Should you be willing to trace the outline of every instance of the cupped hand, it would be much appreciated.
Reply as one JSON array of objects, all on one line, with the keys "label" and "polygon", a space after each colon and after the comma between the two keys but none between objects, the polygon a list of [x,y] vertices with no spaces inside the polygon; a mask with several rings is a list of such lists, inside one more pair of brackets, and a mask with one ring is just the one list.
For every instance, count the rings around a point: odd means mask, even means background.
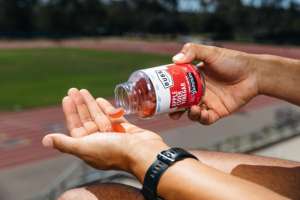
[{"label": "cupped hand", "polygon": [[[80,158],[92,166],[98,169],[118,169],[128,171],[130,171],[132,163],[136,154],[139,154],[147,147],[155,149],[165,149],[167,146],[162,140],[160,136],[150,131],[142,129],[126,121],[126,119],[122,117],[117,119],[109,117],[115,109],[110,103],[110,102],[102,98],[95,99],[87,90],[78,90],[74,88],[69,90],[68,97],[63,98],[63,108],[70,136],[62,134],[52,134],[46,135],[43,139],[44,146],[54,148],[62,152],[72,154]],[[120,124],[124,129],[124,133],[113,132],[112,128],[115,123]]]},{"label": "cupped hand", "polygon": [[[204,98],[200,105],[194,106],[189,110],[188,115],[191,120],[200,122],[205,125],[211,124],[224,117],[228,116],[251,100],[254,97],[258,94],[258,88],[256,66],[256,60],[254,55],[232,50],[217,47],[193,44],[189,43],[184,46],[180,53],[173,57],[173,62],[180,64],[185,63],[190,63],[194,61],[203,62],[202,69],[205,75],[206,83],[206,90]],[[169,116],[174,119],[179,119],[183,113],[179,112],[177,113],[173,113]]]}]

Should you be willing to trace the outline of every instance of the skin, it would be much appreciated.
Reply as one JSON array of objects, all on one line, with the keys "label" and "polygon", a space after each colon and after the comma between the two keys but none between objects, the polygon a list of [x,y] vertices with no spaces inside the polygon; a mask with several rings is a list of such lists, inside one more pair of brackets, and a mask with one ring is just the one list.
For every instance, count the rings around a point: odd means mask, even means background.
[{"label": "skin", "polygon": [[61,195],[58,200],[120,200],[124,199],[137,200],[144,200],[144,198],[138,189],[125,185],[119,184],[108,183],[104,184],[88,186],[83,188],[78,188],[70,190]]},{"label": "skin", "polygon": [[291,161],[277,159],[265,157],[241,154],[229,153],[216,152],[200,151],[192,151],[192,153],[198,157],[201,161],[207,165],[224,172],[238,177],[252,182],[263,186],[267,188],[291,199],[299,199],[300,197],[299,184],[300,186],[300,163]]},{"label": "skin", "polygon": [[[300,163],[284,160],[257,156],[218,152],[196,151],[191,151],[197,158],[207,165],[229,174],[236,176],[263,186],[291,199],[300,199],[300,194],[299,188],[300,182]],[[114,200],[129,199],[127,200],[143,199],[142,195],[140,191],[129,186],[117,184],[113,186],[110,184],[98,184],[91,186],[70,190],[61,195],[60,200],[80,200],[84,197],[88,200],[94,200],[105,199]],[[125,190],[129,192],[126,193],[122,192]],[[107,192],[108,187],[111,192]]]},{"label": "skin", "polygon": [[[207,125],[213,124],[218,120],[227,116],[233,113],[243,106],[256,96],[262,94],[271,96],[286,100],[295,104],[300,105],[300,91],[300,87],[293,87],[300,84],[300,61],[271,55],[260,55],[252,54],[211,46],[198,45],[189,43],[184,46],[180,53],[173,57],[174,63],[190,63],[193,61],[202,61],[205,63],[202,69],[206,77],[206,93],[202,104],[198,106],[193,106],[188,113],[189,118],[194,121],[198,121],[202,124]],[[170,114],[171,118],[175,119],[179,119],[183,112]]]},{"label": "skin", "polygon": [[[162,177],[158,186],[158,194],[166,199],[276,199],[299,198],[297,191],[297,185],[299,185],[299,163],[257,157],[237,155],[232,156],[227,154],[208,152],[197,152],[196,155],[200,158],[200,162],[190,159],[183,160],[170,167]],[[55,148],[63,152],[72,154],[84,160],[95,168],[102,169],[118,169],[133,173],[142,183],[146,171],[155,159],[156,155],[161,151],[169,148],[156,133],[137,127],[129,123],[123,118],[117,120],[126,129],[125,133],[118,133],[110,132],[115,119],[110,118],[109,113],[115,109],[103,98],[94,100],[87,90],[72,89],[68,92],[69,97],[64,98],[63,105],[71,137],[61,134],[49,134],[42,140],[45,146]],[[183,51],[172,59],[179,64],[196,60],[203,61],[207,64],[203,68],[207,81],[207,90],[203,105],[192,107],[189,113],[189,117],[204,124],[210,124],[230,114],[245,104],[258,94],[268,94],[280,98],[280,90],[289,90],[288,94],[283,99],[299,104],[300,100],[297,94],[298,88],[290,86],[300,84],[296,77],[300,75],[299,68],[299,61],[282,58],[270,56],[272,61],[268,62],[267,56],[262,56],[207,46],[189,44],[184,46]],[[99,198],[87,188],[82,188],[79,192],[94,194],[94,198]],[[182,113],[172,114],[172,118],[179,118]],[[287,82],[272,86],[278,80]],[[65,199],[70,196],[69,192],[60,197]],[[257,171],[261,169],[264,173],[258,176]],[[109,196],[105,199],[117,199],[117,197]],[[136,192],[136,197],[131,199],[140,198],[140,194]],[[286,184],[292,187],[281,188]],[[285,67],[286,72],[279,73]],[[114,193],[118,194],[117,188]],[[276,170],[276,174],[271,174]],[[278,77],[280,74],[284,77]]]},{"label": "skin", "polygon": [[[112,105],[104,99],[98,98],[96,101],[87,90],[82,90],[78,92],[76,89],[71,89],[83,98],[91,115],[81,118],[76,105],[70,97],[64,98],[63,103],[65,114],[72,134],[76,133],[74,137],[67,136],[62,134],[55,134],[47,135],[43,140],[43,144],[49,147],[53,147],[63,152],[72,154],[77,156],[92,166],[98,169],[117,169],[126,171],[135,175],[141,183],[147,170],[154,160],[157,154],[161,151],[169,148],[158,135],[150,131],[139,128],[123,120],[122,125],[126,131],[125,133],[104,132],[90,132],[85,128],[81,120],[90,117],[96,124],[100,122],[103,123],[97,127],[112,127],[108,111],[113,109]],[[188,197],[192,199],[233,199],[247,196],[251,199],[259,199],[262,197],[267,197],[271,199],[285,199],[285,198],[263,187],[228,174],[222,172],[205,164],[192,159],[186,159],[169,168],[167,172],[162,177],[158,187],[159,194],[166,199],[184,199]],[[218,188],[218,193],[211,192],[214,188]],[[180,180],[186,187],[177,184]],[[104,118],[96,122],[96,118]],[[168,191],[177,191],[172,194]],[[102,124],[107,121],[109,124]],[[81,134],[81,138],[76,136]]]}]

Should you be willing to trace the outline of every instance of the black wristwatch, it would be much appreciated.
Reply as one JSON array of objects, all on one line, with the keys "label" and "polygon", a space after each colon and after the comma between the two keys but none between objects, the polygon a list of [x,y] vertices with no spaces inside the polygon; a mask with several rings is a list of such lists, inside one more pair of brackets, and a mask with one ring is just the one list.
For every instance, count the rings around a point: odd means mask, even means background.
[{"label": "black wristwatch", "polygon": [[157,155],[157,159],[149,168],[146,173],[142,190],[143,197],[147,200],[154,200],[161,199],[157,194],[157,188],[160,178],[167,169],[176,162],[187,158],[192,158],[198,160],[196,157],[185,150],[180,148],[173,148],[163,151]]}]

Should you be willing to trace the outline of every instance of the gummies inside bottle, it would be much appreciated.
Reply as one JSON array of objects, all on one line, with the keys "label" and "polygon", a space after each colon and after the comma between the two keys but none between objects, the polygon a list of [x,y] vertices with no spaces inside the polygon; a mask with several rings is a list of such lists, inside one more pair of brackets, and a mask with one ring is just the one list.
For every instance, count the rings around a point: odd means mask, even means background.
[{"label": "gummies inside bottle", "polygon": [[117,85],[115,89],[115,100],[116,106],[125,108],[126,114],[135,114],[142,118],[149,118],[162,113],[169,113],[187,109],[192,106],[200,103],[204,95],[205,89],[205,81],[204,76],[199,67],[197,67],[191,64],[168,64],[170,65],[165,65],[136,71],[130,76],[127,82]]}]

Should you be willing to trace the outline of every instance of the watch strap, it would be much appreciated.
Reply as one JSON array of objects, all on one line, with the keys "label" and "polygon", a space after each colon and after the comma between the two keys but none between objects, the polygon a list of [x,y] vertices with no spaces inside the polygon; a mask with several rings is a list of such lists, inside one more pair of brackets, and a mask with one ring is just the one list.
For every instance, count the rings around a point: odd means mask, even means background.
[{"label": "watch strap", "polygon": [[169,166],[165,163],[159,160],[156,160],[150,167],[147,171],[147,172],[144,179],[144,183],[143,187],[142,192],[146,200],[156,200],[157,198],[157,186],[160,179],[160,178],[167,169]]},{"label": "watch strap", "polygon": [[163,151],[157,155],[157,160],[151,165],[147,171],[145,176],[144,181],[142,192],[146,200],[155,200],[159,198],[157,195],[157,187],[160,179],[163,174],[170,166],[179,161],[188,158],[192,158],[198,160],[196,157],[185,150],[181,148],[173,148]]}]

